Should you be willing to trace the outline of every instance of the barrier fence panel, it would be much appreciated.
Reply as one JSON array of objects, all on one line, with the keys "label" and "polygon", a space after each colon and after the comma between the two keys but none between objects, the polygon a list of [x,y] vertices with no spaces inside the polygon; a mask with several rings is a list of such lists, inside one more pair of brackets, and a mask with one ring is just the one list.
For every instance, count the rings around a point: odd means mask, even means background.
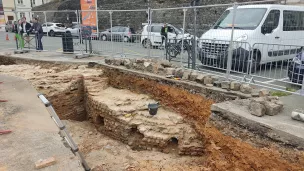
[{"label": "barrier fence panel", "polygon": [[113,13],[112,11],[102,11],[98,10],[97,14],[98,18],[98,28],[99,32],[98,35],[98,39],[93,45],[94,52],[95,50],[99,53],[98,54],[105,56],[112,56],[114,48],[113,50],[113,48],[111,38],[111,20]]},{"label": "barrier fence panel", "polygon": [[[186,23],[185,18],[186,11],[181,8],[177,9],[152,9],[152,19],[151,34],[155,37],[151,41],[152,45],[156,47],[155,48],[160,50],[159,56],[164,56],[168,59],[173,61],[180,62],[187,59],[186,55],[184,54],[185,50],[180,47],[184,44],[183,40],[191,40],[190,34],[184,31],[184,23]],[[165,24],[167,25],[167,38],[160,33]],[[166,42],[168,46],[164,46]]]},{"label": "barrier fence panel", "polygon": [[126,57],[143,57],[147,56],[147,49],[145,49],[142,45],[141,41],[142,37],[141,32],[142,34],[143,25],[147,20],[145,17],[147,14],[146,10],[114,10],[112,16],[112,34],[113,38],[112,42],[114,42],[113,44],[114,52],[115,52],[117,56]]}]

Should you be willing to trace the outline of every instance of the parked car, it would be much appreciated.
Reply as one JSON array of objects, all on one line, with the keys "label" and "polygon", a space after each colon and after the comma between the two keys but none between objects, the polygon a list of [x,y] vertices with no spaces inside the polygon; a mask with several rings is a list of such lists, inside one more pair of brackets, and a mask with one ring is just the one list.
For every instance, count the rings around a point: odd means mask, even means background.
[{"label": "parked car", "polygon": [[[152,29],[148,30],[148,26],[147,24],[143,24],[144,26],[141,35],[141,42],[143,46],[144,47],[146,48],[150,46],[161,46],[162,41],[161,30],[164,24],[160,23],[153,23],[152,25],[151,23],[151,28]],[[170,39],[170,41],[174,41],[171,39],[175,39],[179,40],[180,44],[182,42],[183,32],[182,30],[170,24],[167,24],[168,28],[168,39]],[[184,33],[184,39],[191,39],[193,36],[188,33]],[[149,36],[149,31],[151,31],[151,32]],[[150,40],[149,38],[150,35]]]},{"label": "parked car", "polygon": [[[93,41],[94,40],[98,40],[97,27],[93,26],[95,27],[85,26],[81,26],[81,24],[76,24],[72,23],[74,24],[70,27],[66,28],[66,32],[67,32],[71,33],[73,37],[75,37],[79,38],[79,37],[81,33],[81,31],[85,30],[83,29],[87,30],[89,29],[91,33],[90,35]],[[84,37],[84,36],[85,35],[81,36]]]},{"label": "parked car", "polygon": [[302,84],[303,80],[304,70],[304,52],[300,52],[294,59],[293,57],[292,63],[291,61],[288,67],[288,76],[289,78],[292,82]]},{"label": "parked car", "polygon": [[72,26],[67,28],[66,27],[66,32],[72,33],[70,34],[74,37],[79,37],[80,36],[81,26],[80,24],[72,24]]},{"label": "parked car", "polygon": [[112,29],[108,29],[100,33],[100,36],[102,41],[111,40],[111,30],[112,32],[112,36],[113,40],[128,42],[134,42],[136,39],[135,31],[134,29],[129,27],[115,26],[116,27],[112,27]]},{"label": "parked car", "polygon": [[8,32],[12,32],[14,27],[14,22],[12,21],[8,21],[5,26],[5,31]]},{"label": "parked car", "polygon": [[[246,5],[237,7],[234,26],[233,49],[232,65],[239,68],[243,67],[243,71],[247,70],[247,64],[252,62],[251,71],[252,71],[260,65],[272,62],[292,59],[296,54],[295,50],[291,49],[292,46],[283,46],[286,45],[302,46],[304,43],[304,27],[300,26],[302,22],[302,17],[304,14],[304,8],[299,6],[294,6],[270,4],[264,5]],[[233,7],[227,9],[211,29],[206,32],[201,36],[199,44],[199,58],[203,64],[208,61],[217,60],[218,62],[227,60],[228,54],[228,49],[231,37],[231,33],[233,16]],[[284,45],[279,47],[280,49],[273,48],[275,44]],[[285,51],[290,53],[280,53]]]},{"label": "parked car", "polygon": [[42,28],[44,33],[49,35],[49,36],[53,37],[57,35],[62,35],[64,32],[65,34],[66,28],[63,24],[59,23],[44,23],[43,25],[42,23]]}]

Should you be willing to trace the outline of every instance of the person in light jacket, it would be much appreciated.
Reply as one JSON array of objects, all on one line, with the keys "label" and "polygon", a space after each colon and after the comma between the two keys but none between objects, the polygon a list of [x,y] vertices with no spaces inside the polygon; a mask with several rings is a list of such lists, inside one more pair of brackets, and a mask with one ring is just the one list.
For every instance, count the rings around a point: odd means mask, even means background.
[{"label": "person in light jacket", "polygon": [[36,37],[36,50],[38,51],[42,51],[43,49],[42,41],[41,40],[43,36],[43,30],[41,25],[38,21],[38,18],[34,17],[36,18],[33,18],[32,23],[33,21],[33,25],[28,32],[28,33],[30,32],[34,32]]}]

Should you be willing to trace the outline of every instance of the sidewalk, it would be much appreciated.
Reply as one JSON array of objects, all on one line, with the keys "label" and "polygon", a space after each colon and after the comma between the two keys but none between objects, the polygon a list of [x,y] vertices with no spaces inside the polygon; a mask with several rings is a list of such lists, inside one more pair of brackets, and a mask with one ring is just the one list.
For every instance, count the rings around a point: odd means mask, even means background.
[{"label": "sidewalk", "polygon": [[46,159],[50,157],[55,157],[56,161],[56,164],[45,168],[40,169],[40,171],[80,171],[84,169],[79,165],[78,158],[74,156],[70,150],[64,146],[60,136],[58,134],[58,129],[44,106],[37,97],[37,92],[28,81],[19,78],[8,76],[0,75],[1,82],[0,87],[1,94],[0,99],[8,101],[0,103],[0,130],[5,130],[10,129],[12,133],[0,135],[0,170],[9,171],[28,171],[35,170],[35,162],[41,159]]}]

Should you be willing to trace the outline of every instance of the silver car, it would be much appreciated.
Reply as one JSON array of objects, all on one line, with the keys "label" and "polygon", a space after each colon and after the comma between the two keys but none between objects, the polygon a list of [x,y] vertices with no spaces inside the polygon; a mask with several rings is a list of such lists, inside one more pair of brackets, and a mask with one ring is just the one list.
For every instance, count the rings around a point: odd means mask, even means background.
[{"label": "silver car", "polygon": [[112,27],[112,29],[108,29],[100,33],[100,37],[102,41],[112,40],[111,39],[111,30],[112,32],[112,37],[115,42],[116,39],[116,41],[133,42],[134,42],[136,38],[134,29],[133,28],[118,26],[114,26],[116,27]]}]

